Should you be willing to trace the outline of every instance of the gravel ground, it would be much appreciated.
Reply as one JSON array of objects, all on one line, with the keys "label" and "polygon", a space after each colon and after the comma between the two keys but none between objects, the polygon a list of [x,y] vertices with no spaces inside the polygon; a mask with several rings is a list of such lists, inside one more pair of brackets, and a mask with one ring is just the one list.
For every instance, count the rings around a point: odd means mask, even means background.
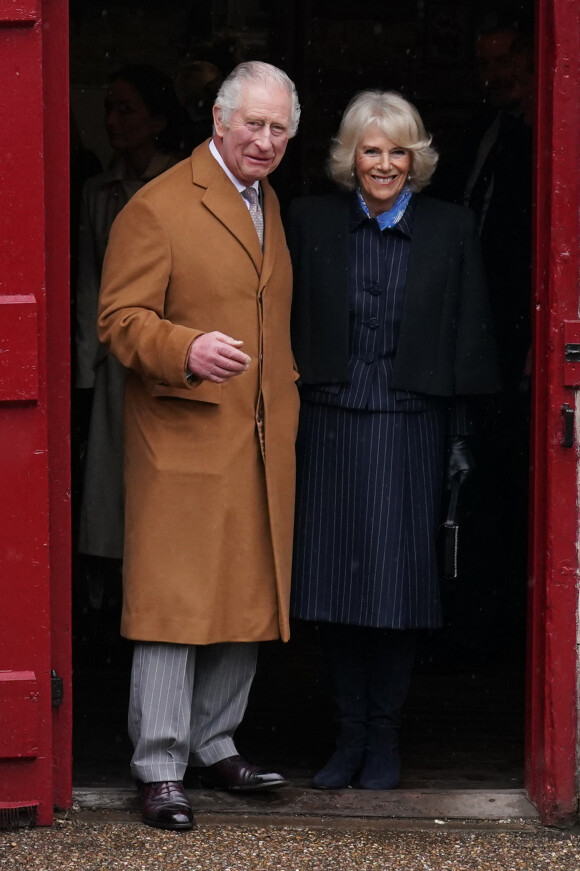
[{"label": "gravel ground", "polygon": [[183,871],[304,871],[463,871],[572,871],[580,871],[580,836],[576,833],[556,833],[543,829],[532,831],[505,831],[491,827],[484,831],[447,830],[434,824],[396,831],[365,828],[364,822],[345,828],[293,824],[286,826],[217,825],[203,823],[194,831],[179,834],[152,829],[133,822],[94,822],[74,819],[58,819],[52,829],[27,829],[0,833],[0,871]]}]

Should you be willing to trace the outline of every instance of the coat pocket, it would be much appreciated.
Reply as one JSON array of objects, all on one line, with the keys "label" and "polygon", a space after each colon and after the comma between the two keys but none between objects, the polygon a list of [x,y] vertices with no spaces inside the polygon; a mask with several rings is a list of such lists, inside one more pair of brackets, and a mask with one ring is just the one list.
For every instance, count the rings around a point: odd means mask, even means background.
[{"label": "coat pocket", "polygon": [[174,398],[217,404],[221,403],[222,384],[206,381],[200,381],[192,384],[189,388],[174,387],[160,383],[148,382],[148,391],[152,396],[160,398]]}]

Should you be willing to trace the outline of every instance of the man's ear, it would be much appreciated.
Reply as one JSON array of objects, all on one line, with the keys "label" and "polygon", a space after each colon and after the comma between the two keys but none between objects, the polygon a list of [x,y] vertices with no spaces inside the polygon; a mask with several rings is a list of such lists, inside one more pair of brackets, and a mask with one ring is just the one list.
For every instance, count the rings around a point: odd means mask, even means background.
[{"label": "man's ear", "polygon": [[218,136],[223,137],[225,132],[226,128],[222,120],[222,110],[220,106],[214,105],[212,109],[214,124],[215,131]]}]

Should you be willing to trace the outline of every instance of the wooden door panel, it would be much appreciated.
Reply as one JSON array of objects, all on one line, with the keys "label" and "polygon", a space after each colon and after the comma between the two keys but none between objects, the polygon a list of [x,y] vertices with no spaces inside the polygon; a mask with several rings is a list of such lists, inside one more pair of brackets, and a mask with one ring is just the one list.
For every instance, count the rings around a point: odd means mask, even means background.
[{"label": "wooden door panel", "polygon": [[[47,302],[56,272],[47,256],[53,205],[45,181],[58,167],[48,165],[45,139],[47,90],[51,88],[51,57],[45,34],[52,10],[64,5],[62,0],[50,0],[41,7],[40,0],[0,0],[0,201],[2,205],[0,244],[0,416],[0,732],[0,824],[16,825],[21,821],[50,824],[54,805],[53,730],[55,717],[51,696],[51,671],[53,667],[53,579],[56,568],[51,539],[55,519],[51,507],[55,500],[53,458],[51,443],[55,414],[66,418],[65,405],[55,411],[54,388],[48,381],[64,369],[58,359],[68,362],[66,343],[62,344],[62,328],[50,323],[51,334],[60,329],[60,349],[50,362],[47,355]],[[67,251],[61,245],[59,259],[64,286],[49,304],[52,316],[68,327]],[[68,159],[67,115],[50,118],[50,128],[60,120],[62,160]],[[67,223],[67,201],[59,219]],[[66,56],[67,33],[60,31]],[[60,180],[66,196],[66,171]]]}]

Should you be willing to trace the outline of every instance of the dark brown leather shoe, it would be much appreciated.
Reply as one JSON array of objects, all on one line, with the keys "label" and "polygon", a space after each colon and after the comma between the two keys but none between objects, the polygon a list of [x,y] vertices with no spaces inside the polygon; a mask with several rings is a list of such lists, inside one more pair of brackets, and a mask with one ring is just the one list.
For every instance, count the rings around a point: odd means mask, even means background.
[{"label": "dark brown leather shoe", "polygon": [[147,825],[164,829],[180,831],[191,829],[195,824],[191,806],[181,781],[162,781],[158,782],[141,783],[139,787],[143,822]]},{"label": "dark brown leather shoe", "polygon": [[234,792],[239,792],[277,788],[288,784],[286,778],[280,773],[270,772],[249,763],[238,754],[224,759],[212,765],[197,770],[203,786],[215,787]]}]

